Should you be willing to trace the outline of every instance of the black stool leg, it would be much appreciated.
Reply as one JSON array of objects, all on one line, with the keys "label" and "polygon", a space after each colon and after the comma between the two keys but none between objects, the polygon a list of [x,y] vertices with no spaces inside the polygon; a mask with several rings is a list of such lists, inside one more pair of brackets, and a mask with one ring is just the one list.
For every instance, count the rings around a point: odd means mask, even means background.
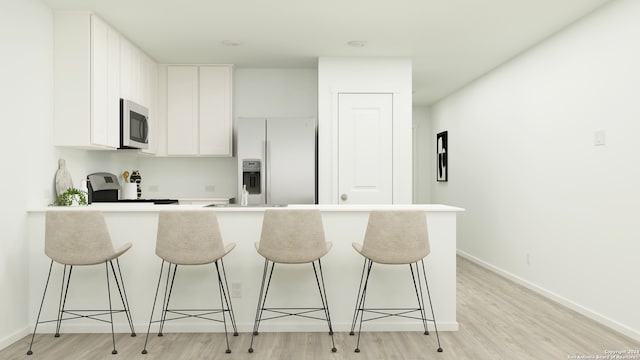
[{"label": "black stool leg", "polygon": [[165,295],[163,305],[163,310],[160,322],[160,327],[159,331],[158,336],[163,336],[163,332],[164,326],[168,312],[169,304],[176,275],[178,265],[173,263],[173,273],[170,285],[168,284],[169,280],[169,272],[170,274],[172,264],[170,262],[169,266],[167,278],[167,285],[169,285],[168,294],[167,291],[167,287],[165,287]]},{"label": "black stool leg", "polygon": [[[56,328],[55,337],[60,337],[60,330],[63,318],[66,302],[73,266],[70,266],[68,276],[66,272],[67,265],[64,265],[63,269],[63,273],[61,287],[60,299],[58,311],[58,315],[56,324]],[[66,286],[65,285],[65,275],[67,275]],[[63,288],[64,290],[64,297],[63,294]]]},{"label": "black stool leg", "polygon": [[[125,287],[124,280],[121,273],[121,268],[119,264],[119,261],[116,257],[116,263],[118,270],[117,275],[112,261],[109,261],[111,268],[115,281],[121,300],[124,310],[126,316],[130,327],[132,337],[136,336],[132,319],[130,312],[130,309],[127,296]],[[118,274],[119,276],[120,279],[118,279]],[[119,284],[122,283],[122,286]]]},{"label": "black stool leg", "polygon": [[219,259],[220,262],[223,274],[224,282],[226,288],[225,297],[225,301],[229,310],[233,329],[234,331],[234,336],[238,336],[238,333],[236,324],[235,315],[232,304],[231,299],[230,289],[228,285],[223,259]]},{"label": "black stool leg", "polygon": [[424,264],[424,260],[421,260],[423,276],[424,276],[427,293],[431,311],[433,321],[437,339],[438,344],[438,348],[437,351],[439,352],[443,352],[443,350],[440,343],[439,334],[437,328],[437,323],[436,321],[434,312],[431,298],[429,288]]},{"label": "black stool leg", "polygon": [[115,337],[113,319],[113,315],[111,299],[110,285],[109,276],[109,269],[108,265],[109,261],[105,261],[106,276],[107,284],[107,288],[109,307],[109,311],[111,327],[112,337],[113,349],[112,354],[117,354],[117,352],[115,344]]},{"label": "black stool leg", "polygon": [[373,263],[370,259],[369,262],[366,275],[364,286],[362,292],[362,296],[360,304],[360,320],[357,340],[356,347],[354,351],[358,354],[360,351],[359,346],[359,342],[361,334],[361,331],[364,314],[365,308],[364,309],[365,304],[368,282],[372,267]]},{"label": "black stool leg", "polygon": [[[429,335],[426,315],[425,311],[424,297],[422,289],[422,283],[420,274],[417,262],[415,263],[409,264],[414,285],[414,289],[416,293],[418,305],[418,309],[420,312],[421,319],[423,323],[424,335]],[[414,264],[416,268],[414,274]],[[417,281],[415,280],[417,275]]]},{"label": "black stool leg", "polygon": [[361,279],[360,281],[358,293],[356,301],[354,308],[354,314],[353,316],[351,329],[349,335],[353,336],[357,320],[358,309],[361,301],[361,295],[364,279],[366,266],[367,264],[367,259],[365,258],[363,262],[363,266],[361,274]]},{"label": "black stool leg", "polygon": [[267,274],[268,270],[269,260],[265,258],[265,263],[263,269],[263,273],[262,280],[258,302],[256,311],[256,315],[254,325],[251,342],[248,351],[250,353],[254,352],[253,346],[253,342],[254,338],[258,333],[259,325],[262,317],[264,306],[266,302],[267,295],[275,264],[276,263],[272,263],[271,269],[269,272],[269,279],[265,289],[265,282],[267,278]]},{"label": "black stool leg", "polygon": [[165,263],[164,259],[161,264],[160,273],[155,294],[151,312],[147,333],[143,350],[142,349],[142,354],[147,354],[147,349],[146,349],[149,337],[151,324],[153,319],[153,313],[155,308],[162,276],[163,268]]},{"label": "black stool leg", "polygon": [[314,261],[312,264],[316,281],[320,295],[321,300],[323,308],[329,329],[329,333],[331,337],[332,343],[332,353],[337,351],[334,340],[328,303],[324,281],[322,267],[320,259],[318,259],[318,264],[320,276],[320,280],[319,282],[318,275]]},{"label": "black stool leg", "polygon": [[42,309],[47,290],[49,282],[53,264],[53,259],[50,264],[50,266],[42,298],[35,325],[30,344],[29,348],[27,352],[27,355],[31,355],[33,354],[32,347],[34,340]]},{"label": "black stool leg", "polygon": [[[219,291],[220,295],[220,303],[225,333],[226,344],[227,346],[226,352],[227,354],[231,353],[228,336],[226,320],[225,311],[225,307],[224,309],[225,303],[226,295],[223,295],[226,293],[224,289],[222,278],[220,274],[220,270],[218,264],[216,260],[215,265],[218,278]],[[227,306],[228,309],[228,303]],[[230,317],[231,319],[231,314]]]}]

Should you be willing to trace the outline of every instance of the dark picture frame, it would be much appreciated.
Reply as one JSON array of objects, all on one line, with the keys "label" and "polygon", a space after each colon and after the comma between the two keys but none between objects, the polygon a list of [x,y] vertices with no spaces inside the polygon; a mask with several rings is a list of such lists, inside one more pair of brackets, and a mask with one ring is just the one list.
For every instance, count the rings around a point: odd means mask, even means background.
[{"label": "dark picture frame", "polygon": [[439,182],[448,182],[448,131],[444,131],[437,134],[436,139],[436,180]]}]

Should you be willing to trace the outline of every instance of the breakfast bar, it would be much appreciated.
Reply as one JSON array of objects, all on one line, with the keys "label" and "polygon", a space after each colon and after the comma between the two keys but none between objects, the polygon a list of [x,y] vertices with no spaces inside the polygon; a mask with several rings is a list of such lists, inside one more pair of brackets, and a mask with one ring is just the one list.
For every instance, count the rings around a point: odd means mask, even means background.
[{"label": "breakfast bar", "polygon": [[[133,247],[119,259],[136,331],[142,333],[148,324],[161,261],[155,254],[155,245],[159,212],[169,210],[216,211],[224,243],[236,243],[236,248],[223,259],[239,332],[248,332],[252,329],[264,260],[257,252],[254,245],[260,238],[263,214],[269,207],[248,206],[207,207],[202,205],[95,204],[63,208],[64,211],[99,210],[103,212],[114,245],[131,242]],[[289,205],[288,209],[317,209],[321,212],[326,239],[334,244],[328,254],[322,258],[328,299],[334,330],[349,332],[364,259],[352,247],[352,242],[362,242],[370,210],[420,210],[426,213],[431,250],[425,261],[439,331],[455,331],[459,328],[456,318],[456,215],[464,209],[450,206],[434,205]],[[29,322],[34,324],[50,260],[44,253],[44,216],[49,207],[31,211],[28,218],[29,260]],[[415,292],[410,279],[408,266],[388,265],[374,269],[367,299],[368,304],[375,305],[378,300],[386,306],[415,305]],[[215,272],[204,266],[179,267],[176,294],[171,300],[177,306],[207,306],[218,303],[218,297]],[[271,285],[274,290],[270,295],[269,301],[274,304],[283,304],[292,299],[297,303],[315,305],[318,301],[316,284],[305,280],[314,270],[307,264],[276,268],[279,277]],[[87,267],[74,270],[74,278],[68,301],[68,306],[105,303],[103,267]],[[326,324],[308,319],[288,317],[267,322],[261,327],[262,331],[326,331]],[[420,331],[422,324],[397,316],[367,324],[367,331]],[[184,319],[167,325],[166,332],[194,332],[223,331],[221,327],[195,319]],[[43,318],[55,318],[61,271],[54,271],[43,313]],[[84,319],[64,323],[65,332],[107,332],[103,324]],[[117,332],[127,332],[126,318],[118,316],[114,318]],[[37,332],[54,332],[55,322],[40,326]]]}]

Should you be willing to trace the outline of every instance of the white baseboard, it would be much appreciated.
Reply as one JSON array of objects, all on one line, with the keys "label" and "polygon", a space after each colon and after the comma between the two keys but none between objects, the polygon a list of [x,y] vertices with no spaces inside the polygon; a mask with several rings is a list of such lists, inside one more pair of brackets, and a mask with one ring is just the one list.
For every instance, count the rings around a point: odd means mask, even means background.
[{"label": "white baseboard", "polygon": [[31,333],[29,329],[25,327],[25,328],[19,330],[2,338],[0,338],[0,350],[1,350],[9,346]]},{"label": "white baseboard", "polygon": [[540,286],[502,269],[486,262],[463,251],[457,250],[458,255],[476,264],[527,288],[549,299],[581,314],[611,329],[635,340],[640,342],[640,330],[635,329],[602,315],[584,306],[546,289]]}]

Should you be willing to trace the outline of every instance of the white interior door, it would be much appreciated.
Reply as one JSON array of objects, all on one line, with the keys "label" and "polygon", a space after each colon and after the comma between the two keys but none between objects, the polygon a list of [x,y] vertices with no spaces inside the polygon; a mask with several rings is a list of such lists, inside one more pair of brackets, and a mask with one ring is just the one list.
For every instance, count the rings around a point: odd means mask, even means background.
[{"label": "white interior door", "polygon": [[345,93],[338,96],[338,203],[345,204],[393,204],[392,183],[393,179],[392,168],[392,128],[393,116],[392,110],[393,94],[384,94]]}]

